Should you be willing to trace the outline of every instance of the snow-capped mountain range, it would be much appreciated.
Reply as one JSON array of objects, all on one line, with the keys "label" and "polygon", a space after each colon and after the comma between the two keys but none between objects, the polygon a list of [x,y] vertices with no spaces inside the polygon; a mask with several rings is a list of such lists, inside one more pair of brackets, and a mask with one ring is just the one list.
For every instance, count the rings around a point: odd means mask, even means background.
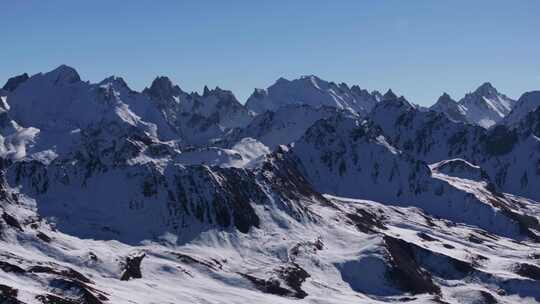
[{"label": "snow-capped mountain range", "polygon": [[278,79],[273,85],[266,89],[256,89],[246,102],[246,108],[254,113],[259,114],[269,110],[274,111],[281,107],[288,105],[307,105],[315,107],[325,106],[329,106],[350,111],[360,115],[366,115],[370,111],[380,98],[380,93],[376,91],[370,92],[355,85],[351,87],[344,83],[338,84],[323,80],[313,75],[300,77],[292,81],[282,78]]},{"label": "snow-capped mountain range", "polygon": [[483,127],[488,128],[499,122],[507,116],[515,105],[516,101],[498,92],[488,81],[476,89],[474,92],[466,94],[462,99],[457,102],[451,98],[448,94],[444,93],[430,109],[447,114],[452,120],[466,122],[479,125]]},{"label": "snow-capped mountain range", "polygon": [[85,82],[74,68],[63,65],[50,72],[12,77],[0,91],[0,303],[403,303],[540,303],[540,137],[540,95],[537,91],[525,93],[515,102],[486,83],[457,102],[446,93],[429,109],[418,106],[389,90],[384,94],[308,76],[293,80],[280,79],[266,90],[257,89],[243,106],[232,92],[218,88],[188,93],[162,75],[141,92],[133,91],[122,78],[111,76],[98,83]]}]

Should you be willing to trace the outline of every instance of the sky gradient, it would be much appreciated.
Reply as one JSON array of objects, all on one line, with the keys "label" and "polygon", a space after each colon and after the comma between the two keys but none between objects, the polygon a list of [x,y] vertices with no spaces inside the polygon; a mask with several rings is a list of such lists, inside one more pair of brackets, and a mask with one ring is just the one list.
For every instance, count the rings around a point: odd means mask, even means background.
[{"label": "sky gradient", "polygon": [[31,74],[48,71],[63,63],[78,69],[83,79],[97,82],[111,75],[122,76],[134,90],[141,90],[159,75],[166,75],[187,91],[201,91],[204,85],[232,90],[242,103],[256,87],[266,88],[281,76],[290,79],[312,73],[327,80],[357,84],[363,88],[385,90],[390,87],[414,103],[431,106],[444,90],[457,99],[486,81],[492,82],[501,92],[516,98],[524,92],[540,88],[540,0],[503,1],[499,0],[451,1],[419,0],[369,1],[351,0],[329,1],[241,1],[166,1],[136,1],[0,0],[0,82],[4,83],[11,76],[25,72]]}]

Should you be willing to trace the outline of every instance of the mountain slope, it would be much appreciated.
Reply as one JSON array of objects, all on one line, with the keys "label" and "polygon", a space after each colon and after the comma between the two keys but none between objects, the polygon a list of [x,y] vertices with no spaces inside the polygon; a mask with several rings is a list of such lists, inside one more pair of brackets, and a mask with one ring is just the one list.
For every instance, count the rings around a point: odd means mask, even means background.
[{"label": "mountain slope", "polygon": [[272,150],[280,145],[289,144],[300,138],[305,132],[309,128],[317,121],[331,116],[338,112],[345,112],[332,107],[324,106],[316,108],[308,105],[291,105],[282,107],[274,111],[267,111],[257,116],[244,128],[236,130],[227,137],[227,141],[235,143],[241,139],[246,137],[256,139]]},{"label": "mountain slope", "polygon": [[533,132],[537,120],[533,113],[516,128],[512,129],[503,125],[498,125],[488,130],[472,125],[460,123],[450,120],[446,115],[432,111],[424,112],[416,110],[407,103],[394,98],[391,102],[381,102],[373,111],[371,117],[372,122],[381,127],[383,132],[396,147],[430,164],[450,159],[460,158],[479,166],[487,172],[494,184],[502,191],[524,196],[540,201],[540,192],[532,185],[540,176],[537,169],[540,148],[538,138],[538,133]]},{"label": "mountain slope", "polygon": [[537,245],[527,242],[516,243],[509,239],[490,235],[484,231],[430,217],[416,209],[386,206],[375,202],[327,196],[319,203],[306,205],[307,212],[314,215],[311,220],[299,222],[291,218],[278,223],[271,218],[280,212],[258,210],[261,217],[261,227],[244,234],[233,231],[208,230],[186,244],[175,246],[165,241],[133,245],[117,242],[77,238],[53,227],[49,221],[36,217],[36,202],[3,184],[1,204],[0,273],[0,300],[10,303],[154,303],[172,302],[243,303],[247,302],[268,303],[341,303],[345,302],[372,303],[402,302],[417,303],[519,302],[540,300],[538,281],[534,279],[536,256],[528,254]]},{"label": "mountain slope", "polygon": [[317,191],[345,197],[367,199],[397,205],[416,206],[435,216],[480,227],[494,233],[510,236],[514,236],[522,231],[535,236],[534,230],[540,227],[536,218],[532,220],[530,228],[522,227],[521,223],[524,213],[510,203],[500,204],[495,191],[489,200],[482,200],[432,176],[430,168],[423,162],[403,153],[391,145],[378,128],[353,119],[338,116],[317,122],[289,151],[301,165],[301,170]]},{"label": "mountain slope", "polygon": [[517,124],[526,117],[528,113],[540,107],[540,91],[530,91],[532,92],[527,92],[522,95],[518,100],[512,110],[505,118],[501,123],[508,125],[513,125]]}]

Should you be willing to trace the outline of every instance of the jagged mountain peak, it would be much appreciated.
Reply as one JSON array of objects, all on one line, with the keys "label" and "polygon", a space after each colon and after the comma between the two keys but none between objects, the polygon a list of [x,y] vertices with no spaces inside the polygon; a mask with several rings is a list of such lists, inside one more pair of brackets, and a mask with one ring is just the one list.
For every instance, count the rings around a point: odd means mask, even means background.
[{"label": "jagged mountain peak", "polygon": [[382,95],[383,97],[382,93],[377,90],[373,90],[370,94],[374,97],[377,102],[381,101],[382,99]]},{"label": "jagged mountain peak", "polygon": [[9,78],[8,80],[2,89],[8,92],[11,92],[15,90],[18,86],[24,82],[29,79],[29,77],[27,73],[23,73],[23,74]]},{"label": "jagged mountain peak", "polygon": [[255,88],[251,96],[255,99],[261,99],[265,97],[268,93],[266,89],[256,88]]},{"label": "jagged mountain peak", "polygon": [[153,80],[151,85],[143,90],[143,94],[145,94],[155,99],[164,100],[172,98],[173,96],[177,96],[184,93],[178,85],[174,85],[170,79],[166,76],[158,76]]},{"label": "jagged mountain peak", "polygon": [[352,85],[351,88],[351,90],[356,91],[362,91],[365,89],[363,89],[358,85]]},{"label": "jagged mountain peak", "polygon": [[467,119],[464,107],[451,97],[448,93],[444,92],[433,106],[430,107],[430,109],[438,112],[443,113],[451,119],[458,122],[467,122]]},{"label": "jagged mountain peak", "polygon": [[[501,93],[493,86],[491,82],[485,82],[472,92],[466,94],[460,101],[460,103],[465,103],[473,101],[480,102],[485,99],[495,99],[500,100],[498,99],[509,101],[516,102],[505,95]],[[505,107],[510,108],[512,104],[508,105],[504,104]]]},{"label": "jagged mountain peak", "polygon": [[314,75],[308,75],[292,80],[288,80],[284,78],[280,78],[272,85],[265,90],[255,90],[246,103],[246,107],[254,113],[258,114],[268,111],[275,111],[279,108],[284,106],[306,104],[314,107],[331,106],[340,109],[345,109],[357,114],[366,115],[378,101],[376,97],[358,87],[350,88],[347,84],[343,83],[338,84],[334,82],[324,80]]},{"label": "jagged mountain peak", "polygon": [[456,103],[451,97],[445,93],[439,99],[431,108],[432,110],[444,113],[454,120],[475,124],[487,128],[492,126],[502,120],[505,116],[509,114],[515,104],[514,100],[501,93],[489,82],[485,82],[474,91],[467,94]]},{"label": "jagged mountain peak", "polygon": [[[504,303],[540,301],[538,278],[538,202],[540,109],[529,113],[516,130],[503,126],[490,129],[449,121],[444,114],[421,110],[390,90],[384,95],[353,86],[309,78],[286,82],[283,91],[255,89],[254,96],[266,102],[291,97],[290,102],[252,118],[229,90],[205,88],[202,93],[184,93],[166,77],[157,77],[143,93],[128,90],[124,79],[112,76],[95,85],[87,82],[64,83],[68,70],[51,74],[51,81],[41,73],[1,99],[14,105],[0,110],[0,211],[0,303],[65,303],[232,302],[283,303],[326,302]],[[348,110],[367,98],[375,105],[371,116],[364,118]],[[439,99],[458,105],[447,93]]]},{"label": "jagged mountain peak", "polygon": [[205,97],[209,96],[211,92],[210,92],[209,88],[205,85],[203,89],[203,95],[201,96]]},{"label": "jagged mountain peak", "polygon": [[55,69],[43,75],[46,77],[50,79],[55,83],[73,83],[81,81],[80,75],[78,73],[75,69],[71,67],[64,64],[62,65],[61,65]]},{"label": "jagged mountain peak", "polygon": [[387,101],[394,100],[398,98],[396,94],[391,90],[393,89],[388,89],[388,90],[383,96],[383,101]]},{"label": "jagged mountain peak", "polygon": [[216,98],[223,102],[232,102],[232,103],[240,105],[240,104],[236,97],[232,91],[223,89],[218,86],[217,86],[213,89],[209,89],[208,86],[204,86],[203,92],[202,96],[197,93],[192,94],[192,97],[202,97],[204,101],[210,98]]},{"label": "jagged mountain peak", "polygon": [[307,88],[312,88],[318,90],[323,90],[330,86],[337,87],[335,83],[328,81],[324,80],[316,75],[311,74],[309,75],[301,75],[298,79],[289,80],[281,77],[274,83],[277,85],[290,85],[303,86]]},{"label": "jagged mountain peak", "polygon": [[438,101],[446,102],[451,101],[456,102],[448,93],[444,92],[443,93],[439,98]]},{"label": "jagged mountain peak", "polygon": [[99,86],[111,86],[119,88],[126,88],[130,89],[128,85],[125,80],[121,77],[115,75],[111,75],[103,80],[99,83]]},{"label": "jagged mountain peak", "polygon": [[398,97],[391,89],[387,89],[389,90],[381,97],[381,102],[380,102],[375,106],[374,110],[378,108],[388,108],[389,106],[393,108],[398,108],[407,111],[416,107],[410,103],[404,96],[400,96]]},{"label": "jagged mountain peak", "polygon": [[474,94],[475,94],[488,97],[489,96],[493,96],[497,94],[498,94],[498,92],[496,88],[489,82],[485,82],[477,88],[474,92]]},{"label": "jagged mountain peak", "polygon": [[[371,93],[366,89],[361,88],[359,85],[352,85],[350,88],[351,92],[352,92],[360,96],[369,96],[375,99],[377,99],[376,97],[377,91],[374,91]],[[347,86],[346,84],[343,85]],[[378,99],[377,101],[379,101]]]}]

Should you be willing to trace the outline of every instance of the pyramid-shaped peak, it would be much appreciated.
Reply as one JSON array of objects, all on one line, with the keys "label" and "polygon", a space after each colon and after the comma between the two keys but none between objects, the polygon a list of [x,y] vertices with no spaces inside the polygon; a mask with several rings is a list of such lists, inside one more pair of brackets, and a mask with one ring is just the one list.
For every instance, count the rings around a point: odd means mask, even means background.
[{"label": "pyramid-shaped peak", "polygon": [[444,92],[439,98],[437,102],[437,103],[441,103],[441,102],[445,103],[449,103],[451,102],[456,103],[456,102],[448,93]]},{"label": "pyramid-shaped peak", "polygon": [[390,89],[383,95],[382,99],[383,101],[392,100],[396,100],[398,98],[396,94]]},{"label": "pyramid-shaped peak", "polygon": [[166,99],[179,95],[182,91],[178,86],[174,85],[170,79],[166,76],[157,76],[153,81],[150,87],[145,89],[143,93],[155,98]]},{"label": "pyramid-shaped peak", "polygon": [[209,96],[211,92],[208,87],[208,86],[205,85],[203,89],[203,97],[205,97]]},{"label": "pyramid-shaped peak", "polygon": [[495,87],[489,82],[486,82],[484,83],[476,89],[474,93],[478,95],[484,96],[488,96],[493,95],[498,93]]},{"label": "pyramid-shaped peak", "polygon": [[61,65],[52,71],[46,74],[46,76],[53,80],[56,83],[74,83],[80,81],[81,81],[81,79],[77,71],[73,68],[69,66],[65,65]]}]

